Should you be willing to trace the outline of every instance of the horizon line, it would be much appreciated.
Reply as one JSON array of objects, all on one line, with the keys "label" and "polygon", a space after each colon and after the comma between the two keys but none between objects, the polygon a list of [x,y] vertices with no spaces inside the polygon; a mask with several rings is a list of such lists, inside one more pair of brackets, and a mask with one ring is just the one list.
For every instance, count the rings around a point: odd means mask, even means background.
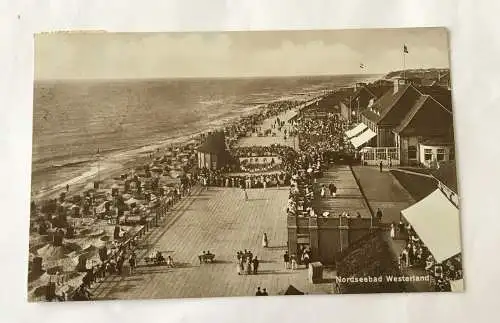
[{"label": "horizon line", "polygon": [[146,80],[168,80],[191,79],[243,79],[276,78],[282,78],[305,77],[317,77],[340,76],[371,76],[384,75],[389,73],[354,73],[332,74],[310,74],[288,75],[280,75],[258,76],[260,75],[253,76],[249,75],[233,76],[188,76],[166,77],[153,77],[121,78],[112,78],[114,77],[106,78],[46,78],[34,79],[35,82],[54,81],[123,81]]}]

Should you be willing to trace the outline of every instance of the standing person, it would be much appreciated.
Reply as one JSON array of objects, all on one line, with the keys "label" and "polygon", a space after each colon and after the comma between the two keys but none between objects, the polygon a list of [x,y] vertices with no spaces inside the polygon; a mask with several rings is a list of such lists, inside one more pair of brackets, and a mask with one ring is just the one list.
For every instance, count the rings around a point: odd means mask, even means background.
[{"label": "standing person", "polygon": [[253,274],[256,275],[258,271],[259,263],[259,259],[258,261],[257,257],[254,257],[253,262],[252,260],[253,266]]},{"label": "standing person", "polygon": [[237,274],[240,275],[242,274],[242,258],[240,257],[238,257],[237,262]]},{"label": "standing person", "polygon": [[383,216],[382,211],[381,212],[380,208],[378,208],[376,213],[376,217],[380,222]]},{"label": "standing person", "polygon": [[262,246],[265,248],[269,247],[268,246],[268,238],[266,233],[264,233],[262,239]]},{"label": "standing person", "polygon": [[66,187],[66,191],[69,192],[69,184],[67,184]]},{"label": "standing person", "polygon": [[383,164],[382,159],[379,163],[379,168],[380,172],[382,172]]},{"label": "standing person", "polygon": [[310,262],[310,260],[309,253],[305,252],[304,251],[303,257],[303,261],[306,269],[307,269]]},{"label": "standing person", "polygon": [[321,198],[325,198],[326,192],[324,184],[321,186],[321,190],[320,192]]},{"label": "standing person", "polygon": [[290,256],[291,262],[291,269],[293,270],[297,269],[297,263],[296,256],[297,255],[293,254]]},{"label": "standing person", "polygon": [[336,185],[332,183],[331,195],[334,197],[336,197],[337,189]]},{"label": "standing person", "polygon": [[392,239],[395,239],[395,227],[394,223],[391,223],[390,235]]},{"label": "standing person", "polygon": [[250,258],[247,259],[246,269],[247,275],[251,275],[252,273],[252,259]]},{"label": "standing person", "polygon": [[284,263],[285,269],[289,269],[289,264],[290,258],[287,250],[283,256]]},{"label": "standing person", "polygon": [[244,197],[245,201],[248,201],[248,196],[247,191],[245,188],[243,189]]},{"label": "standing person", "polygon": [[136,264],[135,253],[132,253],[130,256],[129,261],[130,271],[131,275],[134,271]]},{"label": "standing person", "polygon": [[245,268],[244,257],[241,257],[240,261],[239,259],[239,270],[240,274],[244,274],[245,270]]}]

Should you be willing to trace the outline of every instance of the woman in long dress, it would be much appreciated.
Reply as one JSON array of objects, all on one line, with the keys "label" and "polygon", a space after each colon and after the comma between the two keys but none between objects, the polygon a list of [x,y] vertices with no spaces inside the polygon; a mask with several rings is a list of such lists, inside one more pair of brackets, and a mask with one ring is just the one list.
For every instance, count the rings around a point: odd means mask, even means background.
[{"label": "woman in long dress", "polygon": [[247,274],[247,275],[251,275],[252,271],[252,265],[251,258],[250,258],[248,259],[247,260],[246,268]]},{"label": "woman in long dress", "polygon": [[391,223],[390,235],[393,240],[395,237],[395,227],[394,223]]},{"label": "woman in long dress", "polygon": [[239,260],[238,258],[237,265],[237,274],[240,275],[242,274],[242,262],[241,257]]},{"label": "woman in long dress", "polygon": [[268,240],[267,235],[268,234],[264,233],[262,239],[262,246],[265,248],[269,247],[268,246]]}]

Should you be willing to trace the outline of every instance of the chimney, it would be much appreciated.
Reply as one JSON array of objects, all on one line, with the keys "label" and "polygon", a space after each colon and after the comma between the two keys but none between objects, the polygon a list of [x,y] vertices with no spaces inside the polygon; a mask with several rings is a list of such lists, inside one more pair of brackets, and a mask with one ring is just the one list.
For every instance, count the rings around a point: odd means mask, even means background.
[{"label": "chimney", "polygon": [[393,83],[394,85],[394,89],[393,94],[395,94],[399,91],[400,87],[400,86],[405,84],[405,80],[401,78],[396,78]]}]

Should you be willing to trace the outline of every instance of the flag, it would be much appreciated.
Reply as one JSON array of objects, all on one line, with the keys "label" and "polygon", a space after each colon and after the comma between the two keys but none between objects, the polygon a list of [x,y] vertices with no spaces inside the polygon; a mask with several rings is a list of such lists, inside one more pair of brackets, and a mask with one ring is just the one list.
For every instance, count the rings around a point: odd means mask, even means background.
[{"label": "flag", "polygon": [[362,63],[360,63],[360,68],[363,69],[365,68],[365,65]]},{"label": "flag", "polygon": [[405,53],[409,53],[408,50],[407,45],[406,47],[406,43],[403,48],[403,52]]}]

